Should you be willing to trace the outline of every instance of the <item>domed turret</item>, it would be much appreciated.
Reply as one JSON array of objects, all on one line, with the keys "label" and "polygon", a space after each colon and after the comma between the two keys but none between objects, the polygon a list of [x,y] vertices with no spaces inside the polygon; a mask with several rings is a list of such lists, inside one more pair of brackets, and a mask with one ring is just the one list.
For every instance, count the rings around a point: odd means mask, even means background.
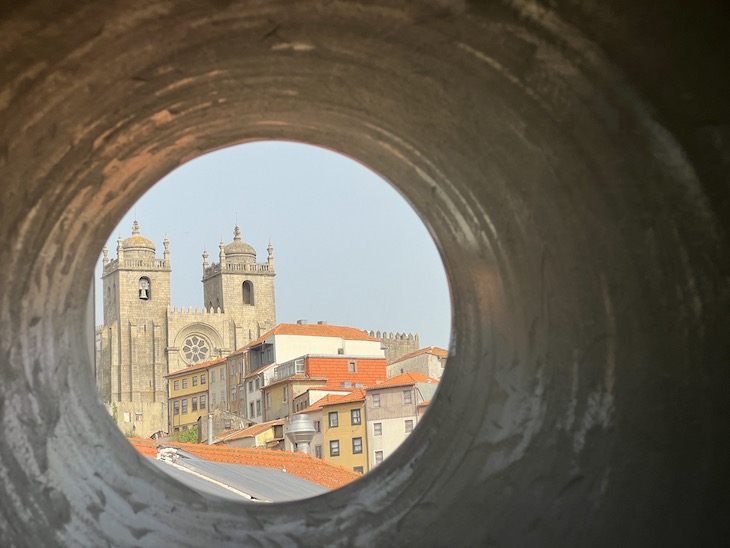
[{"label": "domed turret", "polygon": [[241,233],[239,227],[236,225],[234,229],[234,240],[231,244],[226,245],[224,249],[227,262],[232,264],[239,263],[256,263],[256,252],[253,247],[241,240]]},{"label": "domed turret", "polygon": [[132,236],[122,241],[121,246],[123,250],[125,258],[144,259],[155,259],[156,248],[152,241],[140,235],[139,226],[138,222],[135,219],[133,226]]}]

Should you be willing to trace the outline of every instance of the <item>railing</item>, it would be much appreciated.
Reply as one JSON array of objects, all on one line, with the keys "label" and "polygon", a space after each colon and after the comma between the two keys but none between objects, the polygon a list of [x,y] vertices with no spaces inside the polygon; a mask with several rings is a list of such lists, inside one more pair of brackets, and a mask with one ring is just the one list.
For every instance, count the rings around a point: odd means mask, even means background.
[{"label": "railing", "polygon": [[[269,264],[249,263],[232,263],[230,264],[226,263],[224,270],[227,271],[252,272],[260,273],[263,272],[270,272]],[[220,273],[222,270],[220,263],[213,263],[212,265],[205,269],[205,276],[209,276],[215,274]]]},{"label": "railing", "polygon": [[123,259],[120,266],[118,259],[114,259],[104,266],[104,271],[107,272],[117,268],[141,268],[150,270],[165,269],[169,268],[168,262],[163,259],[143,260],[145,259]]}]

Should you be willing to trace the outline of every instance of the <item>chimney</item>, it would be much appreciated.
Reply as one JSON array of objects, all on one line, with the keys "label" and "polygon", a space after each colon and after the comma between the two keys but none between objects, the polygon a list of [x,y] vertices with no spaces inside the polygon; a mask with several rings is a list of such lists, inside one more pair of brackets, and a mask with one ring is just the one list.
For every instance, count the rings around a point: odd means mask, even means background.
[{"label": "chimney", "polygon": [[328,322],[326,321],[321,321],[321,320],[316,323],[319,325],[328,325]]},{"label": "chimney", "polygon": [[309,321],[305,319],[301,319],[297,321],[297,324],[300,325],[305,326],[309,325]]}]

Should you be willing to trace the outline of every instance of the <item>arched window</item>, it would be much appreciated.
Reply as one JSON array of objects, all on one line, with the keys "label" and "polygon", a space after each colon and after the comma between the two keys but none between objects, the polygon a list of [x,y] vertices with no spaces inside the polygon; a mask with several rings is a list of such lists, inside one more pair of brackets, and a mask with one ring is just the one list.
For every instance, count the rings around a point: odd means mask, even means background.
[{"label": "arched window", "polygon": [[243,304],[254,305],[254,293],[253,286],[252,282],[247,280],[243,284]]},{"label": "arched window", "polygon": [[145,277],[139,278],[139,300],[151,300],[151,286],[149,278]]}]

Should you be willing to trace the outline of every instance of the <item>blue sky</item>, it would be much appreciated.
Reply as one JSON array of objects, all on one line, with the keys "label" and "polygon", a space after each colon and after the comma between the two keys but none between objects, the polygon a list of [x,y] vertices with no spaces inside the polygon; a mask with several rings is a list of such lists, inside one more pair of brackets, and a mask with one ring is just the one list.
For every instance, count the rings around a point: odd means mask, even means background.
[{"label": "blue sky", "polygon": [[[419,333],[421,346],[433,345],[448,348],[450,325],[450,301],[445,273],[434,243],[414,211],[387,182],[359,163],[325,149],[296,143],[258,142],[224,149],[200,157],[174,170],[146,193],[122,220],[108,240],[110,258],[116,258],[116,236],[130,237],[133,219],[139,221],[141,234],[155,242],[160,259],[165,233],[170,241],[172,269],[172,306],[202,306],[202,251],[207,248],[210,262],[218,262],[218,243],[232,241],[234,224],[238,223],[244,240],[256,249],[258,262],[266,261],[269,238],[273,244],[276,270],[277,323],[292,323],[301,318],[370,330]],[[96,299],[97,324],[101,322],[101,303]],[[100,285],[101,268],[97,266],[97,289]]]}]

